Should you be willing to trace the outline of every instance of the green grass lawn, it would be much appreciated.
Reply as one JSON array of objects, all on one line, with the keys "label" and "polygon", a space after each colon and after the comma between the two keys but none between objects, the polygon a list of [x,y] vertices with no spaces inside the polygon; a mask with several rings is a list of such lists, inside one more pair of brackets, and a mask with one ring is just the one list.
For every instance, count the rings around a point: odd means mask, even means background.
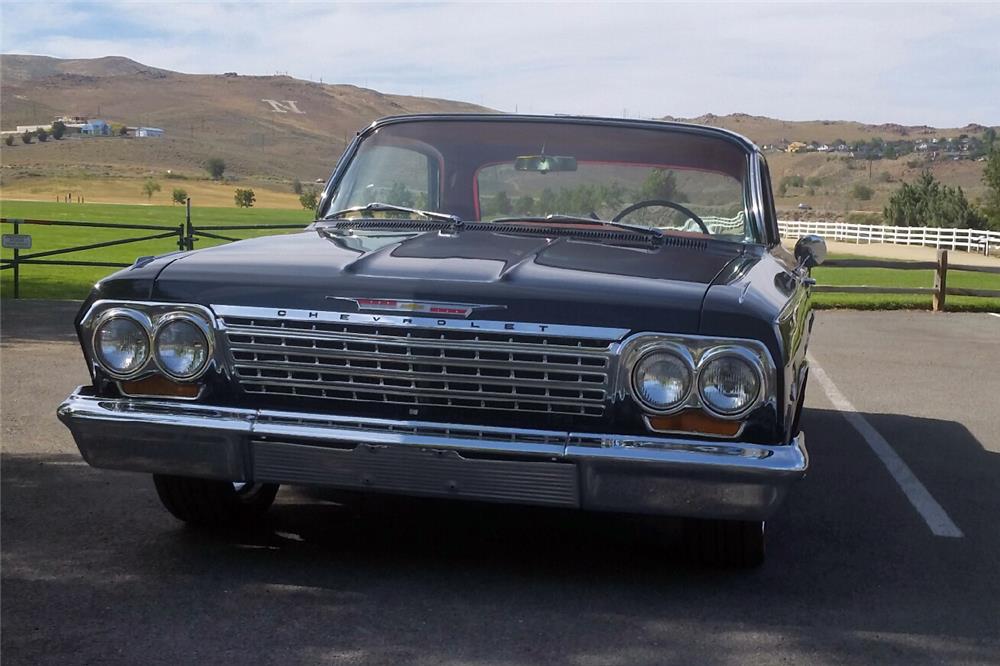
[{"label": "green grass lawn", "polygon": [[[180,206],[144,206],[101,204],[61,204],[53,202],[0,202],[0,216],[9,218],[128,223],[161,225],[165,231],[184,223],[184,208]],[[105,267],[71,267],[27,265],[21,267],[21,298],[82,299],[95,282],[117,269]],[[822,285],[847,285],[929,287],[933,286],[933,271],[821,267],[813,270],[813,275]],[[33,235],[33,252],[152,234],[156,231],[22,225],[20,232]],[[300,223],[304,226],[312,219],[310,211],[277,209],[240,209],[234,208],[193,208],[191,217],[195,225],[285,224]],[[891,309],[930,309],[932,297],[919,295],[819,293],[814,296],[817,308]],[[62,259],[130,263],[138,256],[163,254],[178,249],[175,237],[59,255]],[[948,286],[1000,290],[1000,275],[949,270]],[[948,310],[1000,311],[1000,299],[948,296]],[[5,270],[0,273],[0,292],[5,297],[12,296],[12,270]],[[280,230],[250,230],[219,233],[241,238],[284,232]],[[196,243],[196,248],[218,244],[224,241],[203,238]],[[830,255],[831,259],[866,259],[851,255]],[[3,233],[12,233],[12,224],[3,224]],[[3,249],[3,258],[12,257],[12,250]]]},{"label": "green grass lawn", "polygon": [[[897,287],[933,287],[933,270],[899,270],[893,269],[826,267],[821,266],[813,269],[812,274],[820,285],[890,286]],[[875,309],[931,309],[931,295],[839,293],[818,293],[813,296],[816,308]],[[947,278],[949,287],[956,287],[1000,290],[1000,274],[977,273],[949,269]],[[947,309],[953,311],[1000,311],[1000,299],[972,297],[948,296],[946,300]],[[870,257],[842,254],[831,254],[828,259],[849,259],[870,260]]]},{"label": "green grass lawn", "polygon": [[[158,225],[169,231],[184,223],[185,211],[183,206],[156,206],[97,204],[63,204],[51,202],[0,201],[0,217],[8,218],[123,223]],[[84,297],[95,282],[118,269],[108,267],[22,265],[20,269],[20,297],[26,298],[78,299]],[[140,237],[158,233],[153,230],[132,230],[33,225],[25,224],[18,231],[32,235],[33,247],[26,254],[132,237]],[[193,207],[192,214],[193,225],[225,225],[302,223],[303,227],[312,220],[312,212],[304,210],[274,209],[205,208]],[[178,249],[176,236],[168,238],[139,242],[54,256],[50,259],[131,263],[139,256],[164,254]],[[244,238],[272,233],[283,233],[287,230],[218,231],[225,236]],[[0,271],[0,292],[4,298],[12,296],[12,269]],[[200,248],[225,242],[202,237],[194,246]],[[2,233],[13,233],[12,224],[2,224]],[[12,250],[3,249],[3,258],[13,257]]]}]

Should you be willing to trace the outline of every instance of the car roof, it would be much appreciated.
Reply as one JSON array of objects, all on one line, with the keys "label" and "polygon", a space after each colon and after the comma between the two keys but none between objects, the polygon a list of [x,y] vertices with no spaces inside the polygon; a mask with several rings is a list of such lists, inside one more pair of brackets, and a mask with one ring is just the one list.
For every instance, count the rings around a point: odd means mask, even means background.
[{"label": "car roof", "polygon": [[722,128],[699,124],[674,121],[629,119],[576,115],[539,115],[496,113],[433,113],[429,114],[411,114],[380,117],[358,135],[362,135],[384,126],[397,123],[439,120],[460,121],[491,121],[567,123],[586,125],[598,125],[679,131],[719,137],[739,145],[749,152],[757,152],[758,148],[750,139],[738,133]]}]

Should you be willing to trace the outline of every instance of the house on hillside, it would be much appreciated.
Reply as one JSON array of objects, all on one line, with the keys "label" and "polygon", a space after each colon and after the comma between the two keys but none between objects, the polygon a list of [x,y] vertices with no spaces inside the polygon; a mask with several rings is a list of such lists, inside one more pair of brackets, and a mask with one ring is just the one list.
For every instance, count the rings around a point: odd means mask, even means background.
[{"label": "house on hillside", "polygon": [[106,121],[100,120],[90,120],[80,128],[81,134],[93,136],[107,136],[111,134],[111,127]]},{"label": "house on hillside", "polygon": [[164,130],[159,128],[147,127],[136,127],[134,130],[134,136],[139,137],[158,138],[164,136]]}]

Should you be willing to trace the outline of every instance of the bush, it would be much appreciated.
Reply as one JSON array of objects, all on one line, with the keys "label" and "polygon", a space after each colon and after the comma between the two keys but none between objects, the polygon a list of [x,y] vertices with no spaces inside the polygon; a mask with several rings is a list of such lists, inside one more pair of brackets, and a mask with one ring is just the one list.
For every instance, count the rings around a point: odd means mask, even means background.
[{"label": "bush", "polygon": [[311,210],[315,211],[317,209],[319,197],[318,192],[314,189],[309,189],[302,192],[299,197],[299,201],[303,209]]},{"label": "bush", "polygon": [[46,142],[49,136],[48,132],[45,129],[41,128],[36,131],[36,136],[39,142]]},{"label": "bush", "polygon": [[860,183],[856,183],[851,190],[851,196],[855,199],[862,201],[867,201],[871,199],[874,193],[872,188]]},{"label": "bush", "polygon": [[4,140],[5,145],[10,146],[14,145],[14,136],[12,135],[7,135]]},{"label": "bush", "polygon": [[28,144],[32,143],[33,137],[33,133],[29,131],[25,131],[21,136],[22,144]]},{"label": "bush", "polygon": [[300,180],[296,178],[292,184],[292,192],[297,195],[301,195],[303,192],[303,188],[302,184]]},{"label": "bush", "polygon": [[813,188],[820,187],[823,183],[823,178],[813,176],[806,179],[805,182],[806,185]]},{"label": "bush", "polygon": [[224,160],[218,157],[209,159],[204,163],[204,167],[211,177],[212,179],[217,180],[221,179],[226,169],[226,164]]},{"label": "bush", "polygon": [[161,190],[161,186],[158,182],[151,178],[145,179],[142,189],[143,192],[147,197],[150,201],[153,194]]},{"label": "bush", "polygon": [[980,229],[986,227],[986,221],[969,203],[960,187],[954,188],[943,185],[928,171],[924,171],[914,184],[905,183],[893,194],[883,212],[884,217],[889,224],[904,226],[920,226]]},{"label": "bush", "polygon": [[255,200],[255,194],[253,190],[248,188],[247,189],[237,188],[234,195],[234,202],[237,207],[248,208],[253,207]]},{"label": "bush", "polygon": [[64,135],[66,131],[66,125],[61,121],[55,121],[52,126],[52,131],[51,133],[54,140],[60,140]]},{"label": "bush", "polygon": [[180,204],[185,204],[188,196],[186,190],[179,188],[174,188],[172,191],[172,202]]},{"label": "bush", "polygon": [[877,177],[877,181],[881,183],[888,183],[892,181],[891,174],[887,171],[881,171]]}]

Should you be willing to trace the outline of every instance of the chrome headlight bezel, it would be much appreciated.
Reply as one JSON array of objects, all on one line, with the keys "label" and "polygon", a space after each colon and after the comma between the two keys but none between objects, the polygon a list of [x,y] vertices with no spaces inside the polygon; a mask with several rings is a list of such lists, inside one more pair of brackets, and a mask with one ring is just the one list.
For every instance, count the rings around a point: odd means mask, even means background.
[{"label": "chrome headlight bezel", "polygon": [[[209,308],[195,304],[100,300],[93,303],[81,319],[80,324],[85,354],[94,374],[101,373],[118,382],[120,387],[123,381],[137,380],[157,374],[175,382],[190,383],[200,380],[210,369],[218,364],[215,316]],[[208,345],[206,359],[197,372],[184,376],[171,373],[158,361],[155,343],[161,328],[180,318],[190,321],[204,335]],[[136,322],[145,332],[148,344],[146,359],[141,366],[127,373],[118,372],[107,364],[100,354],[97,334],[102,324],[116,317],[126,317]]]},{"label": "chrome headlight bezel", "polygon": [[[151,356],[158,370],[165,376],[175,381],[182,382],[188,382],[193,381],[201,377],[207,369],[214,355],[214,336],[212,330],[204,319],[184,311],[176,311],[167,314],[158,319],[151,336]],[[206,351],[204,360],[194,371],[184,374],[176,373],[169,369],[160,357],[158,343],[163,332],[167,327],[178,322],[190,323],[205,339]]]},{"label": "chrome headlight bezel", "polygon": [[[701,410],[713,417],[726,420],[740,420],[765,404],[777,405],[777,370],[770,353],[764,344],[758,340],[675,334],[642,333],[633,336],[620,343],[620,385],[645,415],[668,416],[689,409]],[[701,395],[701,373],[709,362],[724,355],[736,355],[751,366],[759,382],[759,389],[754,400],[738,411],[726,413],[712,407]],[[673,354],[688,361],[692,370],[690,389],[685,399],[665,410],[656,409],[647,404],[636,387],[634,376],[639,363],[649,355],[660,351]]]},{"label": "chrome headlight bezel", "polygon": [[[700,358],[697,382],[697,391],[704,410],[720,418],[731,419],[737,419],[743,417],[759,405],[766,385],[764,373],[758,357],[745,348],[731,345],[727,346],[714,347]],[[741,408],[733,410],[724,410],[713,404],[706,398],[703,383],[704,374],[711,363],[719,361],[726,358],[734,358],[746,364],[754,374],[757,382],[757,389],[753,399]]]},{"label": "chrome headlight bezel", "polygon": [[[667,415],[675,413],[683,409],[695,388],[696,377],[694,361],[689,352],[682,347],[673,345],[659,345],[647,350],[635,359],[628,372],[630,390],[633,397],[647,412],[660,415]],[[681,366],[686,372],[686,390],[676,401],[662,406],[653,403],[646,398],[638,382],[638,374],[644,364],[653,362],[660,356],[669,356],[679,361]]]},{"label": "chrome headlight bezel", "polygon": [[[122,380],[130,379],[141,375],[148,367],[152,353],[152,340],[150,336],[151,324],[149,317],[144,313],[134,309],[125,307],[116,307],[103,311],[93,322],[90,336],[91,352],[94,361],[111,377]],[[144,333],[146,345],[146,355],[142,362],[132,370],[123,372],[111,366],[103,356],[100,350],[101,346],[98,340],[98,336],[103,326],[116,319],[122,319],[134,323]]]}]

